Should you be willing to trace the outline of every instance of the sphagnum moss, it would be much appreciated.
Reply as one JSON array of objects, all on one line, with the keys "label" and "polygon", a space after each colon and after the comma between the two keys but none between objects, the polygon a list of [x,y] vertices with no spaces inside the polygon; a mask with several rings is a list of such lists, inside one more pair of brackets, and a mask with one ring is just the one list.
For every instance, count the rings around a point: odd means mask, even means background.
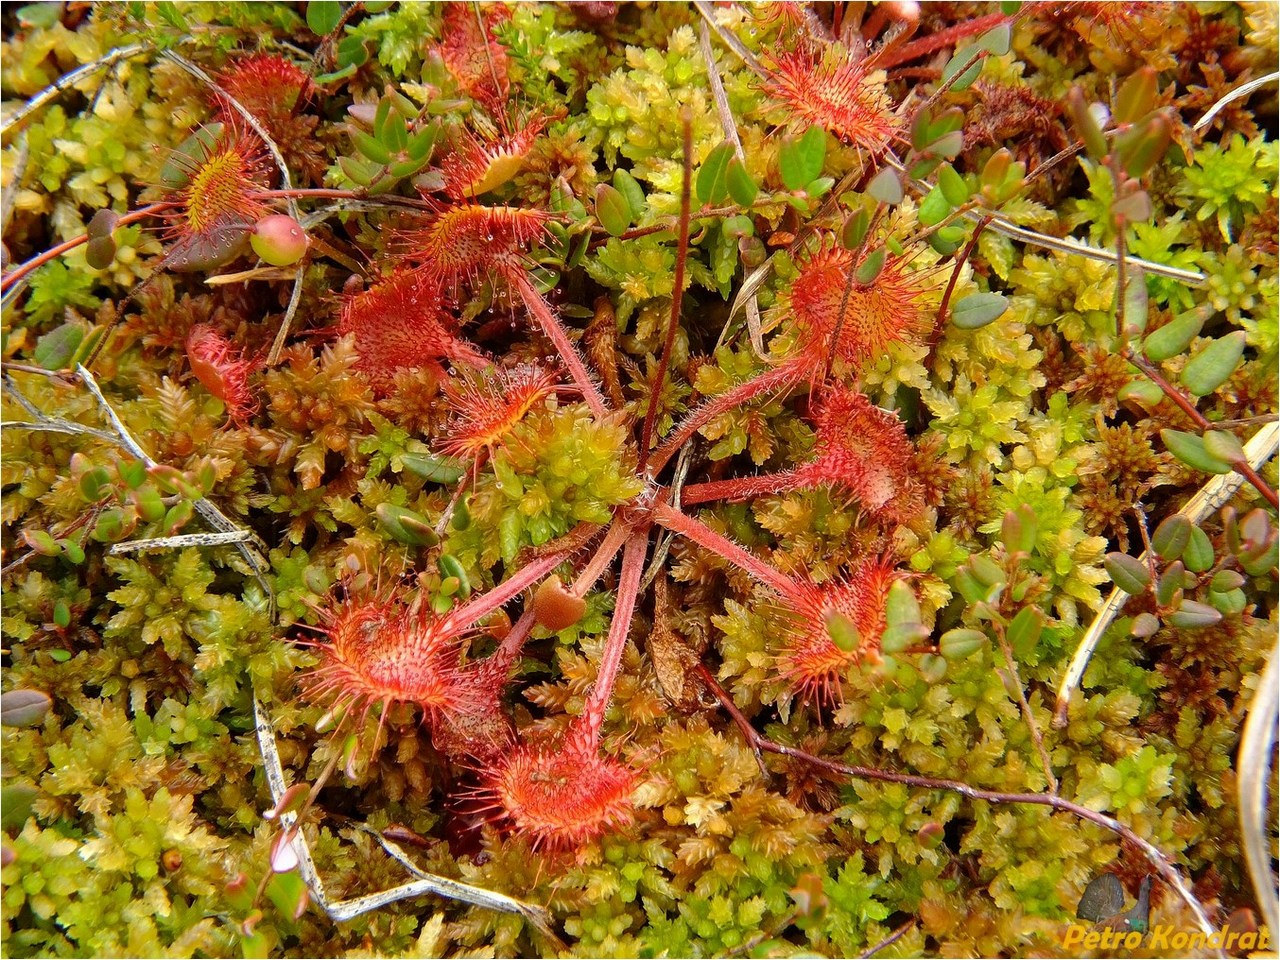
[{"label": "sphagnum moss", "polygon": [[[142,46],[43,95],[3,134],[5,289],[3,940],[11,955],[547,955],[558,948],[518,917],[463,905],[400,903],[337,925],[310,903],[298,873],[270,871],[280,845],[253,737],[255,697],[268,704],[289,778],[324,785],[303,819],[331,896],[359,896],[406,880],[359,823],[410,844],[421,869],[546,905],[570,954],[599,956],[852,955],[892,938],[899,955],[1060,954],[1089,882],[1114,873],[1132,900],[1158,869],[1147,924],[1189,933],[1202,921],[1246,933],[1268,918],[1240,850],[1260,811],[1238,808],[1238,734],[1276,631],[1275,466],[1250,467],[1236,451],[1276,415],[1276,164],[1262,89],[1195,127],[1206,108],[1274,57],[1274,20],[1265,10],[1074,4],[960,11],[933,5],[716,7],[703,45],[699,10],[687,5],[309,4],[24,6],[6,18],[4,96],[18,101],[126,44]],[[1056,686],[1113,578],[1129,593],[1055,727]],[[1171,520],[1213,472],[1244,474],[1228,507],[1186,530]],[[248,237],[297,207],[293,253],[258,262]],[[150,468],[116,440],[74,365],[87,362]],[[208,546],[205,503],[257,541]],[[1058,223],[1098,250],[1065,249],[1033,231]],[[1165,881],[1193,882],[1200,918]],[[279,363],[263,363],[287,316]]]}]

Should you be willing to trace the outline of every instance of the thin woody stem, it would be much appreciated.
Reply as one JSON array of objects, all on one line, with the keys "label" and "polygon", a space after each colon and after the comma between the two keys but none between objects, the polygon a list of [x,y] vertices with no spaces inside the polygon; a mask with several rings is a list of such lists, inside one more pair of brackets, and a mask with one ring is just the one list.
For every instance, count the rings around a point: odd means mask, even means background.
[{"label": "thin woody stem", "polygon": [[566,331],[545,300],[523,271],[516,269],[507,272],[507,278],[538,323],[541,330],[551,341],[575,384],[581,390],[584,399],[594,415],[602,418],[608,414],[608,408],[600,391],[590,374],[575,344],[570,340]]},{"label": "thin woody stem", "polygon": [[1214,932],[1204,909],[1167,857],[1156,847],[1116,819],[1054,794],[1020,793],[987,790],[959,781],[888,771],[875,768],[851,765],[823,758],[799,749],[779,744],[759,734],[706,667],[699,663],[696,670],[703,683],[729,714],[754,752],[774,754],[801,761],[844,777],[894,783],[921,788],[955,792],[970,799],[990,802],[1040,805],[1071,814],[1109,830],[1131,844],[1140,848],[1165,881],[1175,890],[1191,910],[1201,930],[1208,936]]},{"label": "thin woody stem", "polygon": [[648,470],[650,476],[656,476],[685,443],[702,427],[718,416],[773,390],[793,386],[802,380],[809,368],[808,362],[800,356],[787,361],[732,388],[725,393],[706,401],[688,413],[684,419],[664,440],[651,457]]},{"label": "thin woody stem", "polygon": [[[979,219],[966,246],[957,259],[954,267],[950,274],[935,320],[934,329],[930,340],[931,350],[935,347],[939,338],[939,334],[946,317],[948,307],[960,274],[973,252],[983,231],[993,218],[990,214]],[[929,366],[928,358],[925,366]]]},{"label": "thin woody stem", "polygon": [[[1183,393],[1167,381],[1153,365],[1143,357],[1126,346],[1122,347],[1121,356],[1135,366],[1189,417],[1201,432],[1210,431],[1217,427],[1206,419]],[[1274,508],[1280,507],[1276,492],[1247,461],[1231,464],[1233,470],[1245,478],[1267,501]]]},{"label": "thin woody stem", "polygon": [[653,517],[656,522],[726,560],[784,597],[791,598],[797,593],[795,582],[733,541],[716,532],[699,520],[688,516],[668,504],[660,503],[653,508]]},{"label": "thin woody stem", "polygon": [[1043,736],[1026,697],[1024,686],[1010,645],[1003,628],[997,628],[996,636],[1009,672],[1009,682],[1016,694],[1024,720],[1038,754],[1046,781],[1051,793],[1055,794],[1059,793],[1059,783],[1053,772],[1051,761],[1043,741]]},{"label": "thin woody stem", "polygon": [[[39,267],[87,242],[90,236],[86,233],[55,246],[32,258],[5,274],[0,282],[0,290],[8,290],[18,281]],[[116,222],[116,228],[127,225],[150,216],[155,216],[179,205],[171,202],[160,202],[125,213]]]},{"label": "thin woody stem", "polygon": [[591,744],[598,746],[600,734],[608,705],[618,673],[639,591],[648,541],[648,529],[643,528],[631,534],[624,547],[621,573],[616,603],[595,683],[586,700],[581,720],[583,725],[582,732]]},{"label": "thin woody stem", "polygon": [[659,363],[649,396],[641,434],[638,470],[643,475],[649,457],[658,405],[674,345],[683,299],[687,258],[688,258],[692,168],[692,113],[687,106],[681,112],[683,135],[683,169],[680,212],[678,224],[678,241],[671,309]]}]

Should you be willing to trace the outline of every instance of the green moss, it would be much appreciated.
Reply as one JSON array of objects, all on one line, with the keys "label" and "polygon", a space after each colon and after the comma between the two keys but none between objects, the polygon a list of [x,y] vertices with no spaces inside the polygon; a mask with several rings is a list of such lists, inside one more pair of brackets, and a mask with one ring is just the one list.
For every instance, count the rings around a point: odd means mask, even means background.
[{"label": "green moss", "polygon": [[[914,920],[886,955],[1053,955],[1092,878],[1118,871],[1133,891],[1148,866],[1112,833],[1062,811],[822,770],[802,757],[1022,794],[1049,790],[1121,821],[1168,856],[1213,916],[1257,905],[1240,847],[1239,734],[1277,628],[1272,512],[1249,483],[1200,523],[1199,560],[1166,602],[1135,595],[1108,628],[1056,728],[1057,687],[1110,587],[1105,554],[1131,554],[1209,480],[1168,451],[1161,433],[1193,429],[1183,409],[1147,385],[1117,337],[1115,266],[956,219],[949,243],[920,225],[920,192],[891,203],[882,154],[826,136],[822,172],[836,181],[821,198],[785,189],[779,166],[821,105],[811,78],[791,104],[770,92],[784,55],[822,54],[831,34],[908,58],[858,79],[891,99],[896,156],[929,185],[946,158],[966,189],[1009,223],[1113,249],[1117,198],[1146,192],[1153,211],[1126,224],[1126,256],[1205,275],[1198,284],[1144,270],[1148,333],[1195,309],[1205,321],[1187,349],[1156,364],[1175,388],[1192,352],[1242,329],[1242,361],[1195,409],[1245,442],[1277,412],[1276,143],[1255,132],[1264,96],[1233,102],[1209,131],[1192,131],[1210,96],[1271,68],[1275,13],[1257,4],[1084,17],[1028,8],[976,84],[937,98],[927,66],[955,49],[912,46],[991,10],[925,9],[916,33],[887,48],[892,6],[845,10],[717,7],[709,38],[729,117],[718,108],[692,5],[513,5],[480,9],[496,40],[484,45],[469,6],[345,4],[346,21],[325,41],[325,5],[143,3],[22,7],[3,43],[5,109],[124,43],[149,48],[56,94],[4,136],[6,271],[85,231],[95,213],[173,200],[159,167],[216,106],[206,85],[157,52],[172,48],[215,78],[251,50],[285,57],[317,84],[277,130],[311,246],[298,274],[244,257],[212,271],[171,271],[172,223],[152,216],[113,230],[114,260],[93,270],[85,245],[47,260],[4,303],[4,692],[43,692],[50,709],[29,725],[4,725],[3,948],[11,956],[857,956]],[[642,583],[598,746],[637,775],[630,822],[574,850],[534,849],[495,813],[485,777],[506,755],[460,761],[432,739],[436,721],[411,704],[372,709],[350,758],[307,680],[343,601],[454,611],[550,551],[568,551],[555,573],[571,585],[613,522],[647,542]],[[652,524],[652,503],[677,504],[677,487],[790,470],[813,460],[813,410],[832,380],[895,412],[913,448],[905,464],[920,497],[899,517],[823,487],[683,509],[785,576],[829,583],[870,553],[886,559],[913,597],[909,648],[853,664],[822,698],[803,696],[778,668],[796,624],[771,588],[719,555]],[[423,305],[498,369],[539,362],[556,380],[471,463],[436,461],[458,430],[447,359],[370,384],[353,340],[336,337],[344,297],[398,266],[439,266],[415,238],[453,202],[439,187],[473,136],[484,141],[540,128],[481,204],[547,214],[515,252],[444,284]],[[796,313],[815,253],[844,245],[862,254],[904,246],[920,317],[847,312],[840,324],[880,323],[904,335],[854,367],[844,361],[713,417],[652,477],[639,471],[641,426],[653,395],[658,438],[695,410],[795,356],[826,357]],[[313,783],[338,761],[304,821],[330,898],[357,898],[410,879],[365,828],[414,830],[426,842],[404,846],[420,868],[545,906],[564,951],[520,916],[436,899],[398,902],[339,925],[306,903],[298,873],[271,874],[274,824],[255,731],[255,695],[270,712],[287,781]],[[620,601],[616,560],[586,593],[583,617],[558,632],[535,626],[505,684],[484,690],[486,718],[523,745],[553,743],[586,713]],[[985,168],[1002,146],[1032,169],[1078,135],[1063,117],[1000,100],[1020,88],[1058,104],[1072,87],[1108,103],[1142,62],[1154,65],[1176,146],[1129,183],[1098,157],[1064,160],[995,210],[982,195]],[[255,412],[235,421],[185,348],[196,325],[210,326],[242,355]],[[594,413],[510,280],[527,266],[602,389],[608,413]],[[395,94],[413,132],[439,127],[430,155],[346,195],[351,161],[410,149],[371,115]],[[676,282],[686,114],[694,184],[685,288],[667,364],[662,363]],[[67,366],[100,333],[107,339],[92,368],[108,404],[157,469],[108,437],[112,422]],[[129,540],[210,533],[209,505],[257,538],[244,546],[181,541],[135,551]],[[732,186],[696,185],[730,123],[744,150]],[[460,636],[456,663],[473,669],[503,641],[496,614]],[[1008,309],[978,330],[948,322],[958,304],[977,293],[1003,296]],[[596,219],[605,183],[625,194],[629,232],[615,237]],[[1181,599],[1219,611],[1218,622],[1177,627]],[[750,723],[785,751],[756,755],[734,719]],[[932,650],[950,630],[974,631],[965,656]],[[717,678],[743,716],[721,709],[698,666]],[[1030,616],[1040,629],[1011,638],[1012,672],[999,641]],[[1152,917],[1190,924],[1167,894]],[[420,347],[411,303],[396,334]],[[292,323],[281,354],[267,362],[286,310]],[[727,30],[759,61],[751,66],[721,41]],[[941,132],[951,106],[961,119],[960,141]],[[284,213],[279,193],[253,198]],[[529,595],[504,605],[515,621]]]}]

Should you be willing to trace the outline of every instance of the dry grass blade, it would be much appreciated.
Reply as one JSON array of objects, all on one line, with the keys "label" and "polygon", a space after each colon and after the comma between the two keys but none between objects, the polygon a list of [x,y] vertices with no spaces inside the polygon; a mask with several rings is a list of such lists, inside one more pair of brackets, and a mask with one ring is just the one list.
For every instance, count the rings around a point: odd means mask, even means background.
[{"label": "dry grass blade", "polygon": [[1273,760],[1277,739],[1277,727],[1280,723],[1280,641],[1276,642],[1259,681],[1258,688],[1250,707],[1242,735],[1237,764],[1239,817],[1249,872],[1268,927],[1273,931],[1280,929],[1280,881],[1273,864],[1274,834],[1269,836],[1266,827],[1269,807],[1268,792],[1274,785]]}]

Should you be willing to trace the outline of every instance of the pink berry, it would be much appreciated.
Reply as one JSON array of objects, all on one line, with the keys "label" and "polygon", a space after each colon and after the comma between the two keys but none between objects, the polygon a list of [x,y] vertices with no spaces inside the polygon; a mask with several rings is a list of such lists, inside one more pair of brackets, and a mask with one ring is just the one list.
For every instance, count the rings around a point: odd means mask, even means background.
[{"label": "pink berry", "polygon": [[276,266],[287,266],[296,263],[305,253],[309,243],[309,239],[300,224],[291,217],[281,214],[266,216],[256,223],[250,235],[250,243],[255,253],[267,263]]}]

